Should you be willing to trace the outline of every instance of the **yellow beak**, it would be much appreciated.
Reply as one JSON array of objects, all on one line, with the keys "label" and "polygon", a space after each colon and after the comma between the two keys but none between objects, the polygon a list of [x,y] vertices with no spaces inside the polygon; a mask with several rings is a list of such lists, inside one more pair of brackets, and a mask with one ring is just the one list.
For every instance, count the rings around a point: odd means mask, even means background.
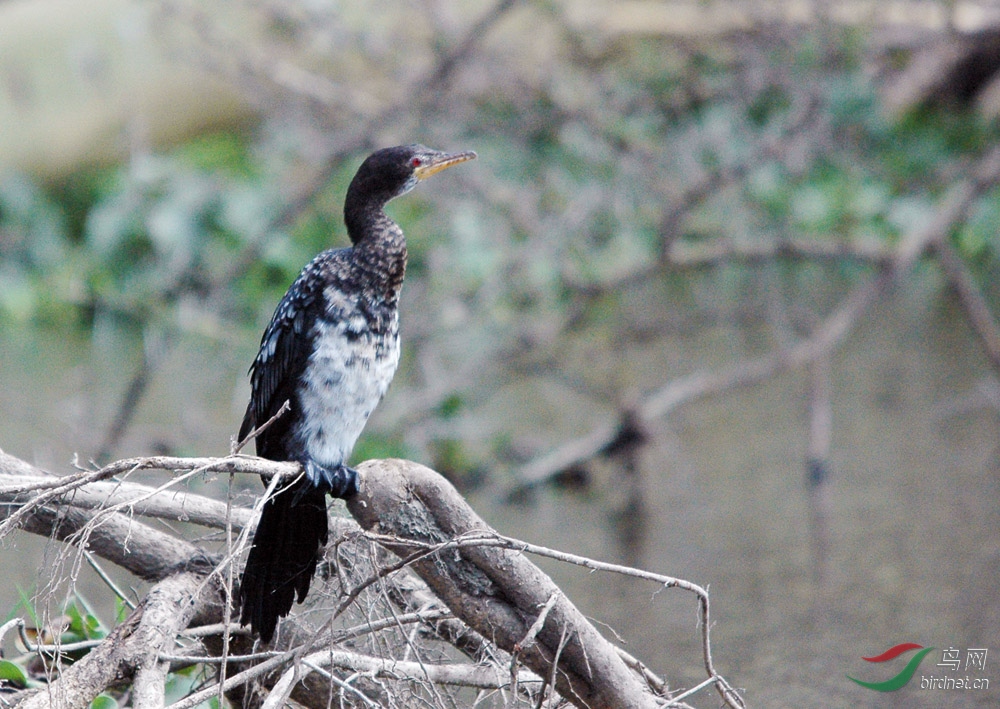
[{"label": "yellow beak", "polygon": [[444,154],[437,157],[425,164],[418,167],[413,171],[418,180],[423,180],[448,168],[453,166],[476,158],[477,154],[472,151],[460,152],[462,153]]}]

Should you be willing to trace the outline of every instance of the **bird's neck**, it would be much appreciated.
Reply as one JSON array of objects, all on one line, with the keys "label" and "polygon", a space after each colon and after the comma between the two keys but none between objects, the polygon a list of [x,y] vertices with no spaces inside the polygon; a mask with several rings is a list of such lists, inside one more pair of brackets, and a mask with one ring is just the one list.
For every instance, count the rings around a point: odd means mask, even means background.
[{"label": "bird's neck", "polygon": [[360,275],[376,294],[389,303],[396,303],[405,273],[407,257],[405,237],[400,227],[387,215],[380,204],[370,204],[345,209],[345,223],[353,245],[352,260]]}]

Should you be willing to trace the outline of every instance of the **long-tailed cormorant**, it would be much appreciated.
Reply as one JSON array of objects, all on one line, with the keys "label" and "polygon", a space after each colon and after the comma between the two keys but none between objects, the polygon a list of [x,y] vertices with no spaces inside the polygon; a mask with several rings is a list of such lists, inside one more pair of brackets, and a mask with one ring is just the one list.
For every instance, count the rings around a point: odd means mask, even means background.
[{"label": "long-tailed cormorant", "polygon": [[259,352],[250,369],[252,395],[238,436],[242,441],[256,428],[271,420],[287,400],[290,408],[255,437],[257,455],[276,461],[301,462],[305,474],[270,498],[264,505],[241,581],[241,621],[266,643],[272,638],[279,617],[287,615],[296,597],[300,603],[305,597],[327,538],[326,494],[344,499],[358,492],[357,472],[345,464],[368,418],[387,390],[399,361],[398,301],[407,261],[406,241],[400,227],[382,211],[388,201],[411,190],[418,182],[442,170],[476,157],[474,152],[447,154],[415,144],[378,150],[363,162],[347,191],[343,213],[352,247],[323,251],[306,266],[279,303],[261,341]]}]

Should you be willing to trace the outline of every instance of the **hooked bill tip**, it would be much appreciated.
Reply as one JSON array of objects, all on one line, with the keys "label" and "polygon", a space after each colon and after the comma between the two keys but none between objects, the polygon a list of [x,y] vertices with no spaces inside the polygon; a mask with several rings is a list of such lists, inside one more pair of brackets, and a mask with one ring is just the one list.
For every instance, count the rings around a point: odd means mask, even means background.
[{"label": "hooked bill tip", "polygon": [[473,151],[465,151],[460,153],[444,154],[431,162],[417,168],[414,172],[419,180],[425,179],[443,170],[458,164],[477,158],[477,154]]}]

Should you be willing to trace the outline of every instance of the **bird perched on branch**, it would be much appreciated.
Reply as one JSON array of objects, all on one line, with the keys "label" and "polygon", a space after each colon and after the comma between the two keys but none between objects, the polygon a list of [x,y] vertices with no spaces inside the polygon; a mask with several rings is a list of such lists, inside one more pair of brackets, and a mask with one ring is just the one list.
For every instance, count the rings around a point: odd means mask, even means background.
[{"label": "bird perched on branch", "polygon": [[[378,150],[364,161],[346,192],[344,216],[352,247],[324,251],[305,267],[278,304],[250,370],[251,396],[238,438],[244,441],[254,430],[267,424],[255,437],[256,454],[269,460],[301,462],[305,474],[266,501],[240,583],[241,621],[266,643],[273,637],[278,618],[287,615],[296,597],[300,603],[305,597],[327,538],[326,494],[344,499],[358,492],[358,473],[345,464],[368,418],[387,390],[399,361],[398,301],[407,261],[405,234],[382,210],[388,201],[411,190],[418,182],[445,169],[477,157],[474,152],[448,154],[414,144]],[[289,410],[277,416],[287,401]]]}]

